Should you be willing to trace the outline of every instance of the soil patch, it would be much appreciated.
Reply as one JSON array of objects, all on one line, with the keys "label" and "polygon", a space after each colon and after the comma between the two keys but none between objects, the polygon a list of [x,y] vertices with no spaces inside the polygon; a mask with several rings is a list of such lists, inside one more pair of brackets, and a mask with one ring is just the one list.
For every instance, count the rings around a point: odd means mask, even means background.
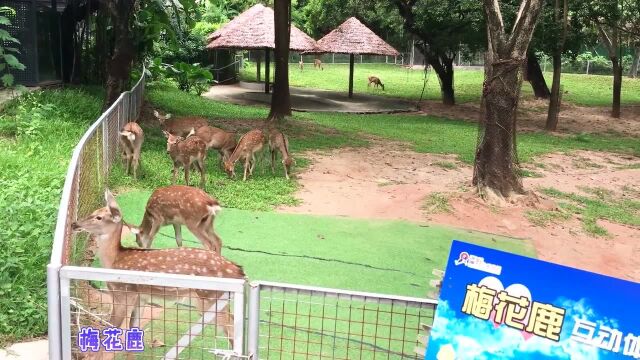
[{"label": "soil patch", "polygon": [[[566,103],[562,105],[559,119],[557,133],[616,133],[628,136],[640,137],[640,106],[623,106],[621,111],[623,116],[619,119],[613,119],[610,115],[610,109],[603,107],[587,107]],[[480,120],[480,105],[476,103],[467,103],[448,106],[436,101],[424,101],[421,105],[422,113],[446,118],[476,121]],[[518,109],[518,128],[522,131],[542,131],[545,125],[548,106],[547,100],[535,100],[521,100]]]},{"label": "soil patch", "polygon": [[[307,154],[312,160],[311,166],[297,176],[302,186],[297,195],[302,204],[295,207],[279,207],[280,212],[344,216],[349,217],[426,221],[503,235],[531,239],[540,259],[640,282],[640,228],[603,221],[597,223],[609,231],[610,237],[596,237],[586,232],[577,217],[545,226],[533,225],[526,216],[527,211],[540,210],[540,204],[534,206],[530,204],[509,205],[499,208],[489,206],[477,198],[471,185],[472,167],[456,160],[454,156],[414,153],[399,143],[384,143],[374,140],[372,146],[367,148],[349,148]],[[528,190],[552,187],[560,191],[587,194],[590,188],[601,188],[619,196],[631,196],[637,200],[640,195],[631,189],[640,189],[640,159],[621,155],[583,151],[570,154],[551,154],[541,157],[525,167],[539,177],[522,179]],[[430,212],[432,199],[445,202],[444,212]],[[542,206],[549,210],[554,209],[553,200],[543,197]]]}]

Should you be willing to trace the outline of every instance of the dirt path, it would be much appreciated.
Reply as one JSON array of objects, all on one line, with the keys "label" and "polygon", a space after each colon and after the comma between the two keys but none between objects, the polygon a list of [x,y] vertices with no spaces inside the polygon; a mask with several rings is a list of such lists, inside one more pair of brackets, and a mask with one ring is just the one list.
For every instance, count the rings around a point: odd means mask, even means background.
[{"label": "dirt path", "polygon": [[[602,221],[597,222],[611,233],[611,237],[595,237],[585,232],[579,219],[575,215],[572,219],[544,227],[533,225],[524,214],[534,208],[523,205],[510,205],[504,208],[490,207],[476,198],[470,183],[472,168],[455,160],[453,156],[414,153],[398,143],[384,144],[375,142],[370,148],[345,149],[309,154],[313,162],[309,168],[297,175],[302,187],[297,195],[301,200],[301,206],[279,208],[281,212],[345,216],[351,217],[426,221],[500,234],[531,239],[541,259],[640,282],[640,229]],[[640,159],[611,154],[578,152],[571,155],[552,154],[537,159],[529,168],[541,177],[523,179],[526,189],[551,187],[564,192],[584,193],[587,186],[607,189],[620,196],[640,187],[640,169],[631,167],[640,163]],[[445,193],[452,211],[441,213],[429,213],[424,200],[434,193]],[[552,201],[542,201],[543,206],[554,208]],[[637,199],[640,194],[636,192],[630,195]]]}]

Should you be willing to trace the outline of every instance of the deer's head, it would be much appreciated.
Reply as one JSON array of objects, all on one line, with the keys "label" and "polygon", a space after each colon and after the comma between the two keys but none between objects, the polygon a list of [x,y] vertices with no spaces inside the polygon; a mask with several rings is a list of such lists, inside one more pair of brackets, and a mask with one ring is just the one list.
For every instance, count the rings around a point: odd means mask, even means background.
[{"label": "deer's head", "polygon": [[130,226],[129,228],[132,234],[134,234],[136,238],[136,242],[140,248],[149,248],[150,246],[150,239],[148,235],[149,234],[146,234],[142,228],[134,226]]},{"label": "deer's head", "polygon": [[235,178],[235,165],[232,161],[228,160],[224,162],[224,169],[227,174],[230,178]]},{"label": "deer's head", "polygon": [[167,153],[171,152],[171,149],[179,143],[183,141],[184,139],[183,137],[174,135],[168,132],[163,130],[163,133],[167,139]]},{"label": "deer's head", "polygon": [[170,119],[172,115],[169,113],[165,114],[164,116],[160,114],[157,110],[154,110],[154,115],[160,123],[162,126],[166,120]]},{"label": "deer's head", "polygon": [[122,224],[122,213],[112,193],[109,190],[105,190],[105,196],[106,206],[98,209],[85,218],[72,223],[71,227],[73,231],[85,231],[96,236],[107,235],[112,233],[117,230],[118,226]]},{"label": "deer's head", "polygon": [[288,156],[282,160],[282,164],[287,167],[288,170],[292,165],[296,164],[295,163],[295,159],[294,159],[290,156]]}]

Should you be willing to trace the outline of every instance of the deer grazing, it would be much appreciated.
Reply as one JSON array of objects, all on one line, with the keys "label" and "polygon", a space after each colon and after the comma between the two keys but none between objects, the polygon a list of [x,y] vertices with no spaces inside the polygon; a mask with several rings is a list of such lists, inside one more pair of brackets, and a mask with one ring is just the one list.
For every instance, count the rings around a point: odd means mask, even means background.
[{"label": "deer grazing", "polygon": [[139,227],[131,227],[131,232],[135,234],[137,244],[143,248],[150,248],[154,238],[163,225],[173,224],[177,246],[182,247],[181,225],[186,225],[190,232],[196,236],[206,249],[221,253],[221,240],[214,230],[214,224],[215,216],[221,208],[217,200],[200,189],[192,187],[179,185],[174,185],[156,189],[147,202],[143,219]]},{"label": "deer grazing", "polygon": [[134,179],[137,179],[137,171],[139,164],[141,149],[144,139],[144,133],[140,126],[134,122],[128,122],[120,132],[119,140],[122,148],[122,158],[125,164],[127,174],[129,175],[132,170]]},{"label": "deer grazing", "polygon": [[221,159],[221,165],[229,158],[236,146],[236,139],[234,134],[212,126],[204,126],[195,130],[194,134],[205,142],[207,149],[213,148],[219,152]]},{"label": "deer grazing", "polygon": [[[105,194],[106,206],[96,210],[87,217],[70,225],[74,231],[85,231],[95,237],[98,246],[97,253],[103,267],[111,269],[129,270],[189,275],[243,279],[245,275],[241,267],[224,258],[218,253],[203,249],[187,248],[159,249],[148,249],[126,248],[121,245],[121,235],[124,224],[121,211],[112,194],[107,190]],[[130,319],[129,327],[139,327],[140,307],[146,305],[152,295],[154,303],[159,298],[169,298],[178,299],[189,296],[196,299],[196,306],[202,315],[225,295],[220,291],[166,287],[159,286],[108,282],[107,286],[112,296],[113,304],[108,322],[116,327],[122,327],[125,319]],[[221,327],[233,346],[233,317],[227,304],[222,310],[216,313],[216,325]]]},{"label": "deer grazing", "polygon": [[275,167],[276,151],[280,151],[282,158],[282,162],[286,178],[289,179],[290,168],[294,161],[289,152],[288,139],[283,133],[276,129],[271,129],[269,133],[269,139],[268,141],[271,154],[271,164],[272,172],[275,172]]},{"label": "deer grazing", "polygon": [[188,136],[186,139],[180,136],[174,135],[166,131],[162,131],[167,139],[167,152],[170,156],[173,162],[173,171],[172,184],[176,183],[177,174],[180,166],[184,167],[185,178],[185,182],[188,187],[189,183],[189,173],[192,163],[196,166],[201,175],[200,187],[204,188],[206,180],[205,173],[206,145],[203,140],[195,136]]},{"label": "deer grazing", "polygon": [[243,180],[246,181],[248,171],[251,176],[255,163],[255,153],[261,150],[265,142],[265,136],[262,130],[258,129],[253,129],[242,136],[239,141],[235,149],[228,159],[224,163],[225,172],[231,177],[235,177],[235,164],[238,160],[243,159],[245,160],[244,167],[244,175]]},{"label": "deer grazing", "polygon": [[368,79],[368,83],[367,87],[371,87],[369,86],[373,83],[375,88],[378,88],[378,86],[381,86],[383,91],[385,90],[385,86],[384,85],[378,77],[374,76],[369,76]]},{"label": "deer grazing", "polygon": [[322,62],[320,59],[316,58],[315,60],[314,58],[314,68],[318,68],[319,69],[324,70]]},{"label": "deer grazing", "polygon": [[204,118],[200,117],[184,117],[173,119],[171,114],[162,115],[156,110],[154,110],[154,115],[160,123],[163,130],[177,136],[186,137],[192,129],[197,129],[204,126],[208,125],[208,121]]}]

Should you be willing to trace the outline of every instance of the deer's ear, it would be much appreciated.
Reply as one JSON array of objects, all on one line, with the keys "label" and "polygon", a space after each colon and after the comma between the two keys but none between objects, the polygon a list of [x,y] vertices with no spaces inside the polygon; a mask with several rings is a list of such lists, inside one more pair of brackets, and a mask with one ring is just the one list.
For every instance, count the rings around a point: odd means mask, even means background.
[{"label": "deer's ear", "polygon": [[159,118],[160,116],[159,112],[156,110],[153,111],[155,117]]},{"label": "deer's ear", "polygon": [[137,235],[141,233],[140,229],[136,227],[132,226],[129,227],[131,233],[135,235]]},{"label": "deer's ear", "polygon": [[168,113],[165,115],[165,120],[167,120],[171,118],[172,116],[172,114]]},{"label": "deer's ear", "polygon": [[193,126],[187,136],[187,138],[195,134],[195,129]]},{"label": "deer's ear", "polygon": [[105,192],[105,200],[107,204],[107,206],[112,216],[114,222],[120,222],[122,219],[122,215],[119,207],[112,193],[107,189]]},{"label": "deer's ear", "polygon": [[169,138],[170,134],[168,131],[163,130],[163,133],[166,138]]}]

